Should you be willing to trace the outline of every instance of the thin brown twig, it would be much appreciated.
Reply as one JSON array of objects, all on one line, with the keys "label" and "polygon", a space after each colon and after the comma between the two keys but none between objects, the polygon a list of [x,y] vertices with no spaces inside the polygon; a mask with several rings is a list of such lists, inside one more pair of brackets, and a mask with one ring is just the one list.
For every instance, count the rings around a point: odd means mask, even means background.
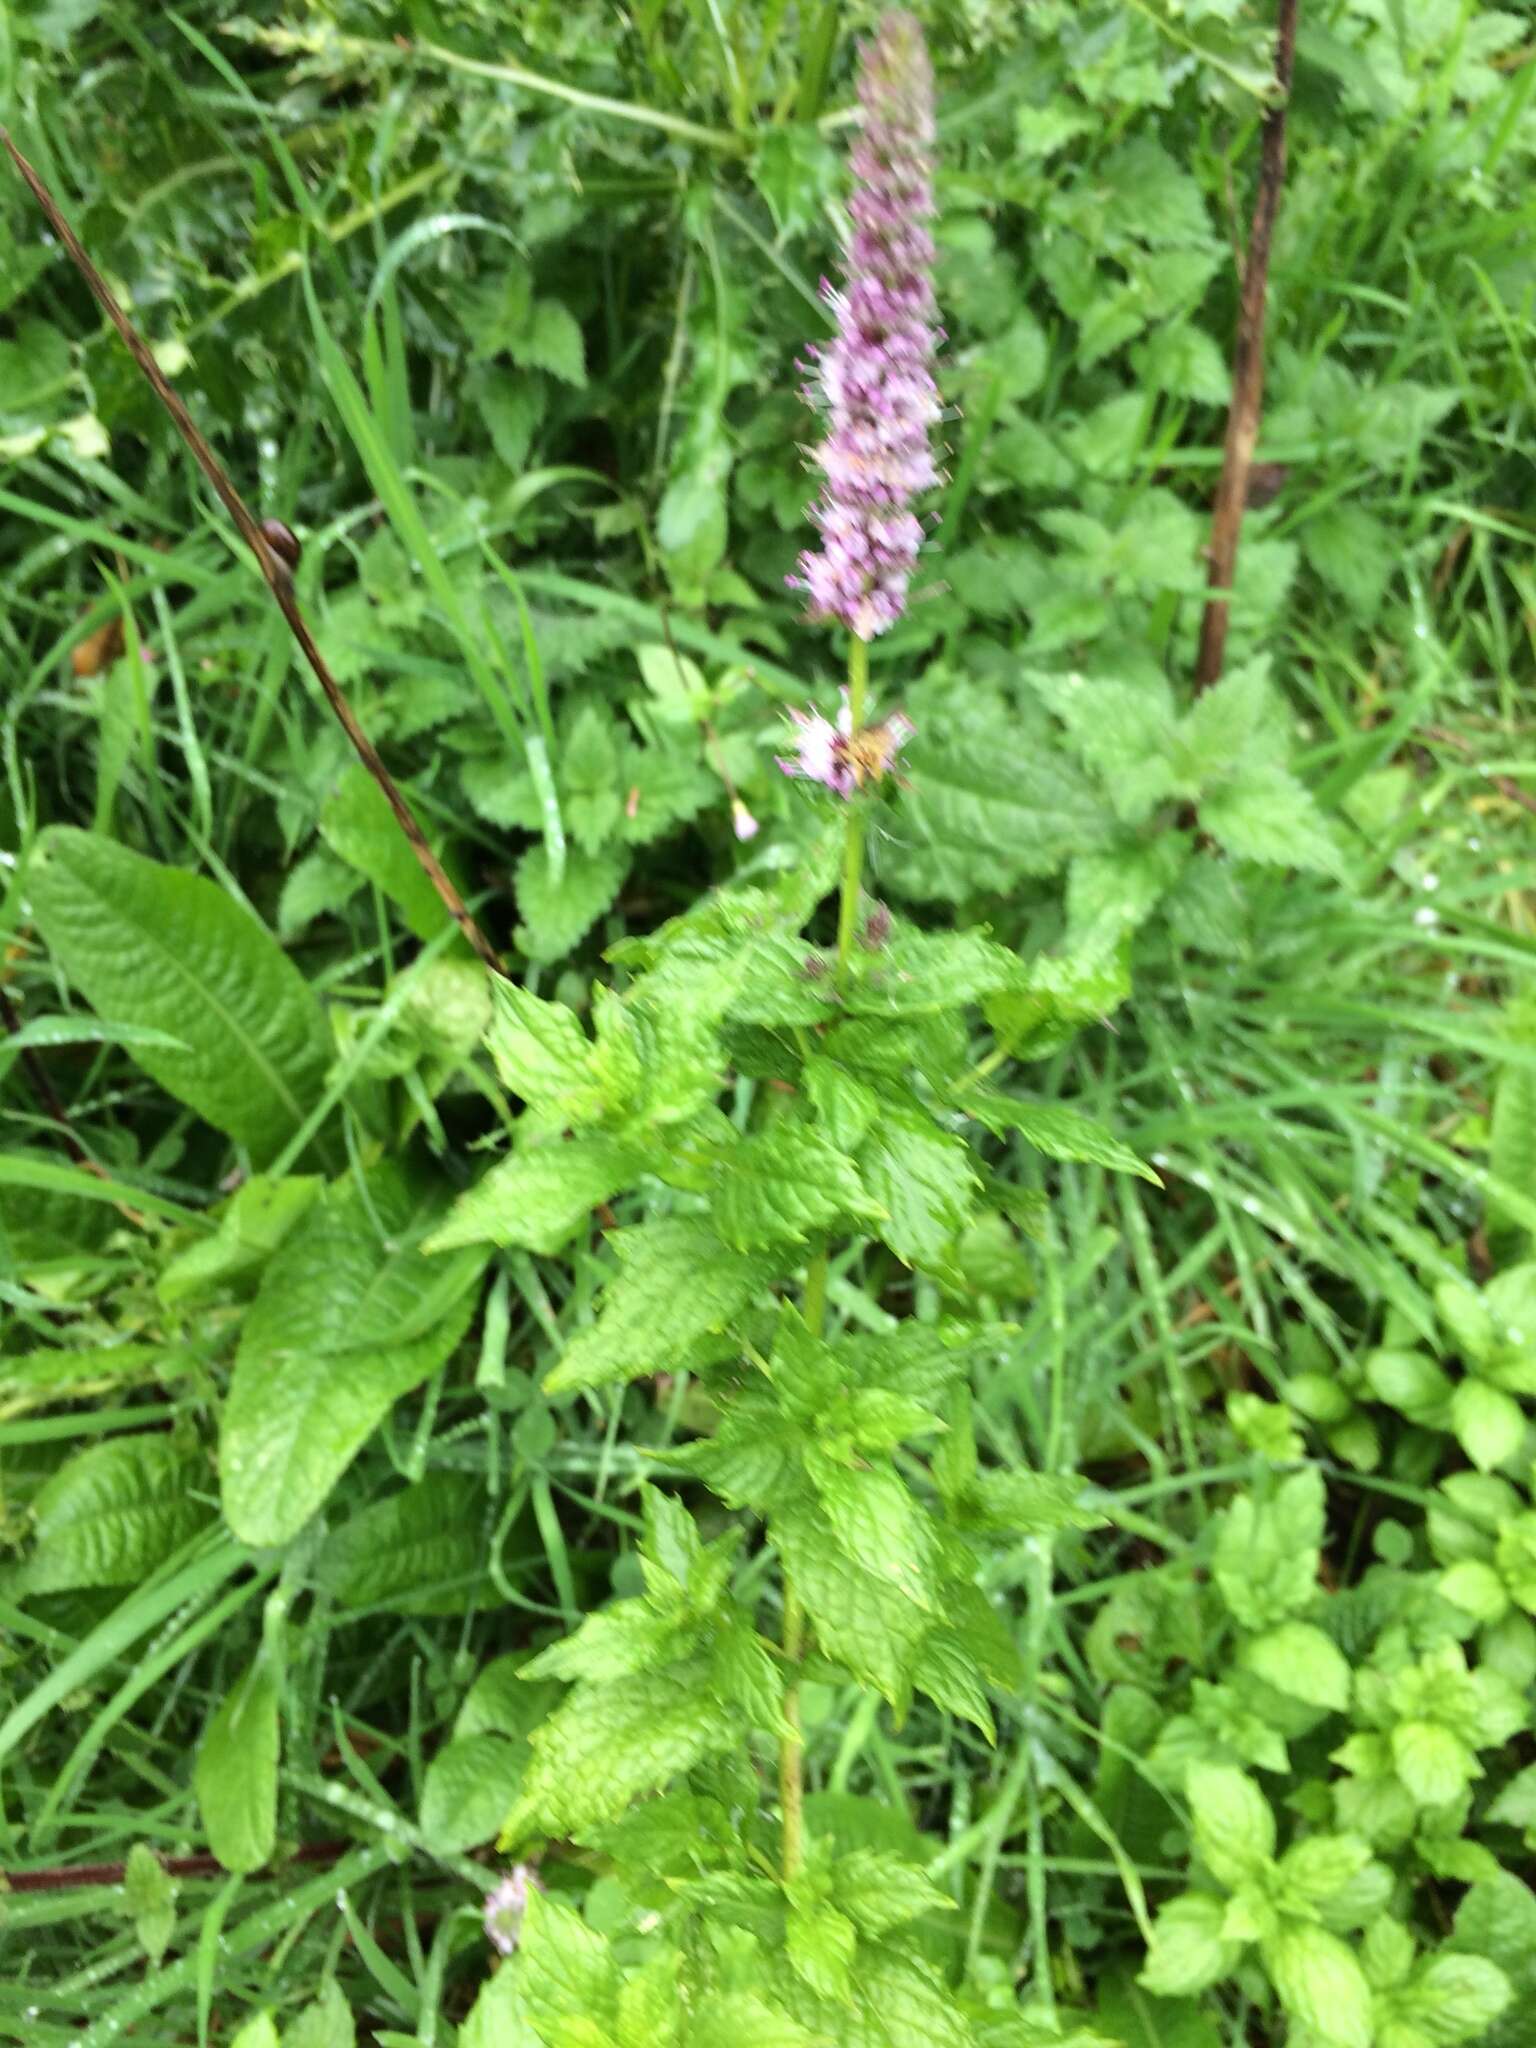
[{"label": "thin brown twig", "polygon": [[1279,0],[1275,66],[1275,101],[1264,119],[1258,191],[1243,277],[1231,399],[1209,551],[1209,594],[1203,616],[1195,679],[1197,693],[1215,683],[1222,674],[1230,610],[1230,598],[1249,483],[1260,426],[1264,379],[1264,344],[1271,245],[1285,176],[1287,111],[1294,65],[1298,0]]},{"label": "thin brown twig", "polygon": [[[88,1886],[109,1886],[123,1883],[127,1866],[122,1861],[90,1864],[50,1866],[28,1871],[0,1873],[0,1890],[15,1893],[53,1891]],[[178,1857],[157,1857],[161,1869],[172,1878],[216,1877],[225,1874],[224,1866],[210,1853],[199,1853]],[[322,1864],[336,1861],[356,1844],[343,1839],[300,1846],[289,1860],[296,1864]]]},{"label": "thin brown twig", "polygon": [[185,407],[85,251],[42,180],[2,126],[0,140],[101,307],[140,368],[251,551],[276,602],[335,715],[361,761],[383,793],[420,866],[467,940],[488,968],[504,977],[507,971],[426,840],[410,806],[353,713],[323,657],[296,600],[289,566],[274,550]]}]

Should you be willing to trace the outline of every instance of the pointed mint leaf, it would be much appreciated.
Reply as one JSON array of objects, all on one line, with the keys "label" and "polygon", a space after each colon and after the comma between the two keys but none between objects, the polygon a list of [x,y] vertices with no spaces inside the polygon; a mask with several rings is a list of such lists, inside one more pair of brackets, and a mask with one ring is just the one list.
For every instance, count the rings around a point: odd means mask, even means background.
[{"label": "pointed mint leaf", "polygon": [[716,1225],[726,1242],[745,1252],[778,1243],[803,1243],[809,1233],[826,1229],[843,1216],[878,1213],[865,1193],[853,1162],[813,1128],[781,1120],[731,1146],[715,1168],[712,1208]]},{"label": "pointed mint leaf", "polygon": [[1016,954],[975,931],[933,933],[899,926],[884,947],[858,957],[843,998],[850,1016],[907,1017],[952,1010],[1008,990],[1023,990],[1028,986],[1029,970]]},{"label": "pointed mint leaf", "polygon": [[1246,769],[1202,798],[1199,808],[1200,823],[1231,855],[1273,865],[1339,874],[1342,865],[1339,849],[1320,810],[1303,784],[1277,765]]},{"label": "pointed mint leaf", "polygon": [[579,1684],[553,1716],[530,1736],[532,1753],[520,1797],[504,1826],[504,1839],[511,1845],[533,1831],[566,1836],[617,1817],[637,1798],[657,1790],[704,1759],[739,1748],[743,1737],[742,1722],[709,1694],[706,1669],[684,1665],[667,1672],[646,1672],[607,1684]]},{"label": "pointed mint leaf", "polygon": [[545,962],[559,960],[575,946],[614,901],[629,872],[629,856],[624,851],[605,846],[594,854],[578,847],[568,849],[563,875],[555,876],[544,846],[535,844],[519,860],[515,874],[517,900],[522,919],[516,931],[517,943],[530,959]]},{"label": "pointed mint leaf", "polygon": [[918,1607],[932,1612],[939,1600],[935,1578],[935,1528],[927,1514],[891,1467],[854,1467],[836,1463],[813,1448],[807,1455],[807,1465],[832,1536],[852,1561],[895,1588]]},{"label": "pointed mint leaf", "polygon": [[646,1164],[641,1149],[601,1133],[588,1132],[565,1142],[558,1139],[524,1148],[494,1165],[478,1183],[459,1197],[446,1219],[425,1242],[424,1250],[434,1252],[474,1243],[514,1246],[552,1257],[590,1218],[593,1209],[636,1181]]},{"label": "pointed mint leaf", "polygon": [[553,1102],[563,1106],[590,1102],[592,1115],[601,1109],[601,1098],[592,1081],[592,1047],[575,1013],[564,1004],[537,998],[514,982],[499,978],[492,981],[493,1015],[485,1041],[504,1085],[529,1103]]},{"label": "pointed mint leaf", "polygon": [[693,1345],[722,1329],[779,1270],[771,1257],[741,1253],[724,1244],[709,1223],[695,1218],[672,1218],[609,1234],[621,1268],[608,1284],[596,1322],[577,1332],[545,1383],[552,1393],[628,1380],[656,1370],[676,1370]]},{"label": "pointed mint leaf", "polygon": [[978,1183],[968,1147],[958,1138],[938,1128],[928,1114],[917,1104],[885,1108],[858,1156],[865,1187],[886,1214],[877,1231],[884,1242],[909,1266],[943,1267],[951,1241],[968,1220]]},{"label": "pointed mint leaf", "polygon": [[965,1113],[999,1135],[1016,1132],[1048,1158],[1101,1165],[1111,1170],[1128,1171],[1161,1187],[1160,1177],[1127,1146],[1102,1125],[1061,1103],[1034,1103],[987,1088],[967,1091],[958,1101]]}]

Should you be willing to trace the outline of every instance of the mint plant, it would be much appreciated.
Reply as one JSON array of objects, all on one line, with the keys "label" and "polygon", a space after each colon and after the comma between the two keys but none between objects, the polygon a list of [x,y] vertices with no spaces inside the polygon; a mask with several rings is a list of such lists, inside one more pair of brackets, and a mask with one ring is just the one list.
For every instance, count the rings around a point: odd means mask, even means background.
[{"label": "mint plant", "polygon": [[[968,1367],[1000,1334],[975,1316],[923,1314],[843,1331],[832,1316],[832,1267],[850,1233],[893,1256],[869,1292],[898,1301],[924,1278],[965,1296],[960,1245],[996,1202],[988,1147],[1018,1134],[1048,1153],[1138,1169],[1136,1158],[1096,1123],[1016,1095],[1003,1082],[1022,1007],[1048,1003],[1053,980],[978,930],[926,933],[865,895],[862,855],[870,816],[890,795],[905,719],[868,720],[868,644],[902,615],[922,531],[911,501],[932,481],[931,80],[917,23],[891,14],[864,55],[849,273],[816,381],[829,413],[818,548],[800,562],[813,613],[848,628],[849,680],[838,719],[797,713],[784,771],[815,786],[809,801],[830,812],[790,876],[768,886],[726,888],[659,928],[609,950],[627,985],[593,990],[591,1034],[574,1009],[501,982],[486,1043],[504,1086],[523,1104],[512,1152],[459,1201],[427,1245],[444,1252],[487,1243],[553,1255],[599,1206],[653,1188],[648,1220],[618,1225],[593,1320],[571,1338],[545,1384],[551,1396],[587,1395],[656,1374],[705,1374],[714,1427],[659,1462],[726,1508],[690,1508],[657,1477],[644,1495],[640,1593],[598,1611],[523,1667],[526,1678],[570,1688],[529,1738],[530,1754],[502,1841],[543,1875],[496,1894],[497,1929],[514,1895],[521,1921],[515,1965],[496,1978],[469,2030],[546,2042],[969,2042],[979,2037],[919,1930],[955,1903],[912,1862],[807,1819],[801,1689],[807,1674],[854,1681],[903,1717],[918,1693],[992,1737],[996,1697],[1016,1692],[1024,1675],[1011,1630],[980,1585],[980,1559],[994,1536],[1049,1538],[1094,1519],[1070,1476],[984,1468],[968,1419]],[[605,1858],[625,1905],[611,1929],[594,1928],[564,1897],[558,1840]],[[720,1100],[732,1072],[757,1084],[729,1115]],[[818,939],[819,907],[836,883],[835,937]],[[978,1009],[993,1037],[972,1043]]]}]

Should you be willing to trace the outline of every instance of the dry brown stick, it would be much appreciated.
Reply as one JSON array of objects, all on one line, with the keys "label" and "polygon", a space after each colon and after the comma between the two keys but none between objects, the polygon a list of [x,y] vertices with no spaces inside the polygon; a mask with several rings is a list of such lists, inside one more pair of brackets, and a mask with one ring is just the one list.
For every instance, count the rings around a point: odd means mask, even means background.
[{"label": "dry brown stick", "polygon": [[1233,386],[1209,550],[1209,595],[1203,616],[1195,682],[1197,692],[1218,681],[1223,669],[1232,584],[1252,465],[1260,427],[1264,377],[1264,345],[1270,253],[1285,173],[1287,111],[1294,64],[1298,0],[1279,0],[1275,68],[1276,98],[1263,123],[1259,182],[1249,246],[1243,273],[1238,331],[1233,364]]},{"label": "dry brown stick", "polygon": [[[123,1882],[127,1865],[121,1862],[50,1866],[34,1870],[0,1873],[0,1890],[16,1893],[62,1890],[84,1886],[118,1885]],[[163,1871],[172,1878],[199,1878],[225,1875],[224,1868],[212,1854],[202,1853],[176,1857],[156,1857]],[[336,1861],[356,1844],[342,1839],[300,1846],[288,1861],[294,1864],[320,1864]]]},{"label": "dry brown stick", "polygon": [[428,843],[410,807],[351,710],[319,650],[297,602],[289,566],[273,548],[179,398],[80,243],[44,183],[2,127],[0,139],[96,299],[129,350],[250,549],[275,600],[330,705],[362,763],[382,791],[415,856],[448,911],[480,958],[493,971],[505,977],[507,970],[472,916]]}]

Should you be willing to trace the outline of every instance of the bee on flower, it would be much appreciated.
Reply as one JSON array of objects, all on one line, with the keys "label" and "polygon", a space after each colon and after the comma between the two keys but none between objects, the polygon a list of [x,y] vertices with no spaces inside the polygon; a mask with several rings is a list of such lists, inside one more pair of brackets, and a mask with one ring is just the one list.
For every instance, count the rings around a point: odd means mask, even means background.
[{"label": "bee on flower", "polygon": [[835,723],[813,708],[805,712],[791,708],[788,715],[795,729],[795,755],[776,757],[779,768],[788,776],[816,781],[844,799],[894,773],[900,749],[916,728],[899,709],[874,723],[854,729],[849,690],[842,689],[840,709]]}]

